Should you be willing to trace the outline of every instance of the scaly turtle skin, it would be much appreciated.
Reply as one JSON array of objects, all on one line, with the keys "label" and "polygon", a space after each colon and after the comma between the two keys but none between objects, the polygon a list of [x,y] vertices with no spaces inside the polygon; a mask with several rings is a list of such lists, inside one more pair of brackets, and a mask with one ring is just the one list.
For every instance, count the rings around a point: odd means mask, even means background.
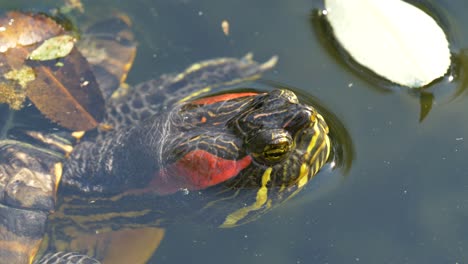
[{"label": "scaly turtle skin", "polygon": [[[53,139],[56,134],[48,131],[36,131],[48,148],[4,138],[0,143],[0,259],[6,263],[29,263],[34,257],[44,233],[48,234],[47,249],[54,251],[77,251],[106,262],[107,249],[99,249],[94,245],[78,246],[80,238],[116,231],[152,227],[162,227],[171,222],[187,218],[203,221],[222,227],[231,227],[253,220],[276,205],[297,193],[319,170],[326,162],[331,152],[327,126],[321,115],[312,107],[300,103],[293,92],[286,90],[273,90],[265,93],[248,91],[212,94],[259,77],[262,72],[274,66],[276,58],[259,65],[249,55],[241,59],[222,58],[196,63],[180,74],[168,75],[119,92],[118,96],[107,99],[105,124],[110,125],[111,130],[90,132],[78,143],[62,166],[63,156],[57,149],[66,149]],[[40,263],[70,263],[62,257],[65,253],[47,255]],[[47,231],[45,225],[48,213],[52,211],[56,211],[49,216]]]}]

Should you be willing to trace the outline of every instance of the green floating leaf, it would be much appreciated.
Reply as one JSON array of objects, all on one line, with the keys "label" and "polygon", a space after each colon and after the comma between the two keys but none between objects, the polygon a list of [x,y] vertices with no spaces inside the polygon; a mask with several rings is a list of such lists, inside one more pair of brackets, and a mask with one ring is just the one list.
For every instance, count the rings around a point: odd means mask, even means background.
[{"label": "green floating leaf", "polygon": [[427,116],[432,108],[434,101],[434,96],[432,93],[428,92],[421,92],[420,97],[420,115],[419,122],[422,122]]},{"label": "green floating leaf", "polygon": [[333,30],[335,37],[342,46],[357,62],[373,71],[377,74],[395,83],[413,88],[422,87],[443,76],[447,71],[451,63],[449,45],[445,34],[432,17],[416,7],[400,0],[325,0],[326,11],[324,12]]},{"label": "green floating leaf", "polygon": [[62,58],[66,56],[70,53],[74,46],[75,42],[75,38],[71,36],[67,35],[60,35],[62,36],[53,37],[45,41],[29,55],[29,60],[34,60],[43,61],[55,59]]}]

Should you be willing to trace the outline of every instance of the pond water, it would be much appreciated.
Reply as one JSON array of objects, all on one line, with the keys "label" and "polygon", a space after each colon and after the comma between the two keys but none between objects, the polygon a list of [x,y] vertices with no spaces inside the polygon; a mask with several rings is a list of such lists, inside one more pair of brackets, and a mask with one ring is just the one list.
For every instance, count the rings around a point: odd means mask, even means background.
[{"label": "pond water", "polygon": [[[402,89],[385,90],[374,78],[361,76],[332,54],[313,19],[316,10],[323,7],[322,1],[241,0],[235,1],[191,0],[158,1],[140,0],[105,1],[83,1],[90,12],[122,10],[132,17],[139,44],[138,54],[128,82],[133,84],[170,72],[180,71],[195,61],[222,56],[240,57],[251,51],[257,60],[263,61],[274,55],[279,55],[279,63],[274,70],[264,75],[263,79],[284,84],[316,98],[340,119],[352,139],[354,150],[352,166],[347,173],[339,169],[322,171],[301,194],[253,223],[230,229],[217,229],[191,224],[178,225],[168,228],[165,238],[150,263],[266,263],[270,264],[303,263],[468,263],[468,114],[468,96],[463,90],[466,85],[466,55],[463,49],[468,48],[468,8],[465,0],[437,1],[421,0],[413,1],[433,12],[447,32],[458,64],[454,69],[455,82],[451,83],[444,79],[433,84],[427,91],[434,94],[434,103],[426,118],[420,121],[420,103],[419,94]],[[32,10],[44,10],[54,6],[52,1],[20,1],[1,1],[3,9],[18,8]],[[229,36],[224,35],[220,26],[223,19],[230,23]]]}]

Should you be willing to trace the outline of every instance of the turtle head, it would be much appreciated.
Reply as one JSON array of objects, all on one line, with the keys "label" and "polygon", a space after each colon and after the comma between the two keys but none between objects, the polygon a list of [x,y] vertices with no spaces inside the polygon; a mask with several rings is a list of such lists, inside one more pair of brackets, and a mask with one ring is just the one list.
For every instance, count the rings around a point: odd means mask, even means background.
[{"label": "turtle head", "polygon": [[179,135],[165,142],[164,159],[160,170],[151,184],[159,195],[168,195],[180,192],[187,193],[194,192],[204,197],[203,212],[214,210],[216,215],[222,215],[221,227],[235,226],[254,219],[275,205],[297,193],[319,170],[327,161],[331,148],[328,133],[328,127],[323,118],[313,107],[300,103],[292,91],[278,89],[265,93],[245,93],[225,94],[199,99],[184,103],[170,120],[172,129],[178,130]]},{"label": "turtle head", "polygon": [[[312,134],[321,133],[327,134],[327,126],[322,117],[318,114],[316,110],[309,106],[300,104],[295,94],[288,90],[275,90],[269,93],[259,95],[252,101],[251,105],[238,116],[230,120],[229,125],[234,132],[243,138],[243,146],[254,159],[259,166],[288,166],[291,159],[299,161],[303,159],[311,142],[306,142],[302,140],[303,136],[311,136]],[[282,179],[293,177],[285,175]],[[302,154],[301,158],[297,155],[299,151]],[[317,123],[318,127],[313,127]],[[317,132],[313,129],[319,129]]]}]

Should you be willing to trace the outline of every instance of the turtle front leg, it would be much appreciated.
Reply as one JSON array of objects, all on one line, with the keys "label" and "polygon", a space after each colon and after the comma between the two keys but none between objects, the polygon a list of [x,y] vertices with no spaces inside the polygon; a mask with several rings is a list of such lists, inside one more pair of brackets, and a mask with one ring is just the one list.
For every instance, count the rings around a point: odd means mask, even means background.
[{"label": "turtle front leg", "polygon": [[32,263],[43,238],[48,214],[54,210],[55,204],[55,196],[62,171],[60,155],[36,147],[26,143],[13,140],[2,140],[0,144],[0,263]]},{"label": "turtle front leg", "polygon": [[38,250],[42,240],[45,228],[45,224],[47,219],[47,213],[40,211],[33,211],[13,208],[0,204],[0,263],[31,263],[35,256]]}]

